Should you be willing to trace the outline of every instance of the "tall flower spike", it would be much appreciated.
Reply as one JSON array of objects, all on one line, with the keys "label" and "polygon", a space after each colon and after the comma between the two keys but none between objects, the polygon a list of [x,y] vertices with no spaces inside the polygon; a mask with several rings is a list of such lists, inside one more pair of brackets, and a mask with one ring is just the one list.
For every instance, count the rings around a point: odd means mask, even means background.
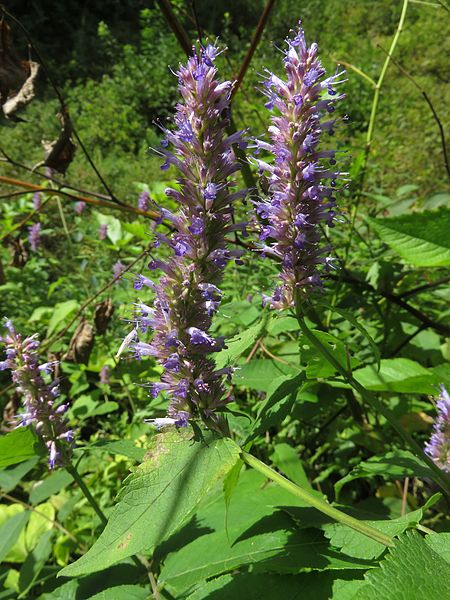
[{"label": "tall flower spike", "polygon": [[154,356],[164,369],[160,383],[150,384],[150,393],[154,398],[163,390],[170,396],[170,405],[164,423],[172,422],[182,426],[192,417],[201,417],[209,426],[220,428],[222,421],[218,413],[228,401],[223,380],[232,373],[230,369],[215,370],[214,361],[208,356],[213,352],[220,351],[224,346],[223,338],[214,338],[209,332],[213,316],[218,309],[222,295],[219,286],[226,263],[242,253],[228,250],[225,238],[226,234],[244,226],[232,224],[233,202],[246,195],[246,191],[232,191],[235,184],[233,176],[239,169],[231,144],[243,144],[242,131],[227,137],[228,114],[232,82],[218,82],[214,60],[219,50],[210,44],[193,55],[185,66],[180,65],[178,73],[179,87],[183,101],[177,105],[175,117],[176,130],[163,129],[165,138],[157,152],[165,158],[163,169],[173,165],[179,170],[178,189],[166,189],[166,195],[178,203],[178,211],[175,215],[164,209],[160,209],[163,218],[171,224],[173,232],[169,237],[157,233],[157,244],[166,243],[172,254],[166,261],[155,260],[149,264],[150,269],[160,269],[163,273],[158,284],[140,274],[135,281],[135,289],[150,288],[154,293],[154,302],[136,304],[135,326],[143,335],[149,327],[154,333],[150,343],[139,341],[131,345],[137,357]]},{"label": "tall flower spike", "polygon": [[450,474],[450,397],[444,386],[441,386],[441,392],[437,404],[438,415],[433,428],[433,433],[430,439],[430,442],[425,445],[425,451],[442,470]]},{"label": "tall flower spike", "polygon": [[68,427],[67,420],[64,415],[69,406],[62,404],[55,406],[55,400],[59,394],[58,381],[47,384],[43,377],[44,372],[48,375],[52,374],[55,364],[51,362],[39,365],[38,358],[39,342],[36,335],[22,339],[21,335],[17,333],[11,321],[6,319],[7,334],[0,339],[6,345],[6,360],[0,362],[0,370],[10,369],[12,373],[12,378],[18,392],[23,398],[25,412],[18,415],[19,425],[33,425],[37,433],[41,437],[47,448],[49,455],[49,466],[52,470],[57,466],[64,466],[69,458],[72,451],[73,433]]},{"label": "tall flower spike", "polygon": [[336,94],[334,87],[342,82],[342,71],[326,78],[325,71],[317,57],[318,45],[307,46],[303,30],[299,27],[292,39],[288,38],[284,61],[286,76],[286,81],[269,72],[265,78],[263,93],[269,98],[265,106],[271,110],[276,108],[279,114],[272,117],[272,124],[269,128],[271,142],[256,140],[256,153],[263,149],[273,155],[274,161],[270,164],[256,159],[261,174],[267,173],[269,185],[268,198],[256,203],[256,211],[263,222],[260,235],[263,253],[279,259],[281,266],[280,278],[282,282],[266,301],[274,308],[288,308],[307,299],[313,289],[321,286],[321,271],[332,266],[332,258],[325,255],[329,249],[323,246],[320,228],[322,224],[333,226],[336,200],[336,179],[343,174],[336,170],[335,150],[322,150],[321,145],[324,134],[332,135],[336,120],[327,119],[324,115],[334,112],[336,102],[345,96]]}]

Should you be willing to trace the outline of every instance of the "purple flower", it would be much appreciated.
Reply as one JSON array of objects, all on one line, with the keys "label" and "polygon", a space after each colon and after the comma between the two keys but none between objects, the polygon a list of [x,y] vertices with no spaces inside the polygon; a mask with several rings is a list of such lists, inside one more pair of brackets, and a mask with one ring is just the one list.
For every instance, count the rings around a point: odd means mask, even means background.
[{"label": "purple flower", "polygon": [[[170,402],[167,419],[153,421],[156,425],[170,423],[184,427],[190,418],[203,418],[208,425],[220,430],[224,423],[219,411],[229,400],[224,384],[228,372],[216,371],[214,362],[209,355],[224,348],[223,338],[214,338],[210,333],[212,319],[219,306],[222,294],[219,287],[225,265],[240,254],[227,249],[226,234],[243,226],[233,224],[233,203],[247,193],[234,191],[234,175],[240,168],[233,151],[233,145],[243,143],[242,131],[227,137],[226,131],[232,83],[217,81],[214,60],[218,53],[216,46],[207,46],[191,57],[186,66],[180,66],[177,74],[182,101],[176,106],[175,130],[164,129],[164,142],[156,152],[164,159],[163,169],[173,166],[178,170],[177,189],[166,189],[166,195],[179,206],[178,213],[168,215],[173,231],[170,235],[157,234],[157,244],[166,243],[172,254],[164,260],[152,259],[149,265],[150,270],[160,269],[162,273],[159,283],[148,285],[154,292],[151,308],[142,304],[136,305],[134,329],[143,332],[150,328],[154,331],[150,343],[138,342],[131,345],[137,355],[152,355],[164,369],[160,382],[151,384],[150,394],[153,398],[162,390],[168,395]],[[135,288],[140,289],[146,284],[141,274],[135,281]],[[199,387],[194,383],[201,380],[203,384]]]},{"label": "purple flower", "polygon": [[86,204],[84,201],[80,201],[75,203],[75,208],[74,206],[75,212],[79,215],[81,215],[85,209],[86,208]]},{"label": "purple flower", "polygon": [[108,229],[108,225],[106,224],[102,224],[99,226],[98,233],[98,239],[100,240],[104,240],[106,237]]},{"label": "purple flower", "polygon": [[[303,30],[299,28],[292,40],[288,38],[284,61],[286,81],[269,72],[264,83],[264,93],[269,99],[268,108],[277,108],[278,114],[272,117],[272,124],[269,128],[271,143],[257,141],[255,146],[269,152],[275,157],[271,164],[257,159],[261,173],[268,173],[269,185],[268,197],[256,203],[256,213],[262,219],[260,240],[270,238],[271,243],[261,248],[265,256],[269,254],[278,259],[281,265],[281,283],[266,301],[274,308],[287,308],[306,301],[314,289],[321,287],[321,272],[328,269],[330,259],[327,255],[329,248],[323,245],[321,228],[324,224],[332,227],[335,214],[335,191],[336,181],[342,174],[334,168],[336,151],[319,149],[323,132],[332,130],[335,121],[324,120],[322,115],[334,110],[334,104],[344,96],[335,94],[334,86],[343,82],[340,72],[325,79],[325,71],[317,57],[317,44],[307,47]],[[323,96],[326,92],[331,98]]]},{"label": "purple flower", "polygon": [[104,365],[101,369],[99,379],[100,379],[100,383],[104,385],[109,385],[110,383],[110,368],[108,365]]},{"label": "purple flower", "polygon": [[115,284],[118,284],[122,275],[126,268],[124,264],[119,260],[113,265],[113,273],[115,280],[116,278]]},{"label": "purple flower", "polygon": [[438,400],[436,404],[438,412],[438,416],[434,424],[432,435],[429,442],[425,446],[425,451],[440,468],[450,474],[450,397],[444,386],[441,386],[441,392]]},{"label": "purple flower", "polygon": [[38,359],[39,342],[36,335],[22,339],[21,335],[17,333],[11,321],[6,320],[5,324],[7,332],[0,340],[6,347],[7,360],[2,362],[2,367],[12,370],[12,381],[16,384],[16,391],[23,397],[24,411],[17,416],[20,426],[26,426],[31,425],[46,445],[49,455],[48,461],[50,469],[67,464],[72,451],[73,433],[69,428],[65,414],[69,405],[55,405],[55,400],[59,393],[58,380],[47,383],[43,377],[43,373],[50,374],[56,363],[45,363],[39,366]]},{"label": "purple flower", "polygon": [[42,197],[41,192],[35,192],[32,199],[33,203],[33,207],[35,211],[37,211],[41,208],[42,204]]},{"label": "purple flower", "polygon": [[145,211],[149,208],[150,202],[150,196],[148,192],[146,191],[142,191],[144,192],[141,192],[138,198],[138,209]]},{"label": "purple flower", "polygon": [[36,252],[41,242],[41,236],[40,238],[41,230],[41,225],[40,223],[36,223],[34,224],[28,228],[29,234],[29,238],[28,236],[29,241],[32,251]]}]

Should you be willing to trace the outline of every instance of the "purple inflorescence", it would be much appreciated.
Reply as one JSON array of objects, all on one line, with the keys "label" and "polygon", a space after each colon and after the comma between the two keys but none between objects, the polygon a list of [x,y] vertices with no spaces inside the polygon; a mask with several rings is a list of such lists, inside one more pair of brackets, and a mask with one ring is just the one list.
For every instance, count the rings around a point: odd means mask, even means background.
[{"label": "purple inflorescence", "polygon": [[25,411],[17,416],[20,426],[32,425],[45,444],[49,454],[49,465],[52,470],[57,466],[64,466],[70,458],[73,440],[73,432],[69,429],[65,414],[69,405],[63,404],[55,406],[55,401],[59,394],[58,379],[46,384],[43,374],[52,375],[56,363],[45,363],[40,365],[38,361],[39,342],[36,335],[31,336],[24,339],[15,329],[11,321],[6,319],[7,334],[0,338],[6,347],[6,360],[0,362],[0,370],[10,369],[12,373],[12,378],[18,392],[23,398]]},{"label": "purple inflorescence", "polygon": [[429,441],[425,446],[425,451],[442,470],[450,474],[450,397],[444,386],[441,386],[441,392],[437,404],[438,415],[433,428],[433,433]]},{"label": "purple inflorescence", "polygon": [[141,192],[138,198],[138,209],[145,211],[149,208],[151,201],[150,194],[146,191],[142,191],[144,192]]},{"label": "purple inflorescence", "polygon": [[260,235],[263,253],[277,258],[281,264],[280,278],[282,282],[265,301],[275,308],[287,308],[308,298],[313,289],[321,286],[321,271],[332,266],[332,259],[326,256],[328,249],[322,243],[321,225],[325,224],[331,227],[335,218],[336,190],[336,180],[344,174],[336,169],[335,150],[322,150],[320,145],[325,134],[332,135],[336,120],[325,117],[334,111],[336,102],[344,96],[337,94],[334,87],[342,82],[342,71],[326,78],[325,71],[317,57],[317,44],[307,47],[303,30],[299,27],[292,39],[288,38],[284,61],[286,76],[285,81],[268,71],[264,81],[264,94],[269,98],[265,106],[270,110],[276,108],[279,114],[272,117],[272,124],[269,128],[270,142],[256,140],[256,154],[262,150],[269,152],[275,158],[270,164],[262,160],[256,159],[261,174],[267,174],[269,185],[268,199],[256,202],[256,211],[263,223]]},{"label": "purple inflorescence", "polygon": [[42,204],[42,197],[41,192],[35,192],[33,196],[33,206],[34,210],[38,211],[41,208]]},{"label": "purple inflorescence", "polygon": [[41,242],[41,225],[40,223],[36,223],[34,224],[28,228],[29,234],[28,238],[32,251],[37,251],[38,248]]},{"label": "purple inflorescence", "polygon": [[242,132],[227,136],[226,131],[232,82],[218,82],[213,61],[218,52],[216,46],[207,46],[191,57],[186,66],[180,66],[178,73],[179,87],[183,101],[177,105],[175,119],[176,129],[172,131],[164,129],[165,138],[157,151],[165,160],[163,170],[172,165],[179,170],[178,189],[166,189],[166,195],[178,203],[179,211],[174,214],[161,208],[162,217],[170,222],[173,232],[169,237],[158,233],[155,246],[163,242],[170,248],[170,257],[166,260],[152,260],[149,265],[151,270],[159,269],[163,273],[158,284],[143,275],[138,275],[134,284],[135,289],[150,288],[155,295],[151,306],[140,302],[136,304],[135,323],[137,331],[143,334],[149,329],[154,331],[151,342],[137,341],[131,345],[137,358],[153,355],[164,369],[160,383],[150,384],[150,395],[156,397],[162,390],[169,395],[170,403],[165,423],[172,422],[183,427],[191,417],[200,417],[213,427],[220,427],[221,420],[218,413],[229,400],[225,390],[224,381],[231,373],[230,369],[217,370],[209,355],[222,349],[224,344],[223,338],[214,338],[209,332],[213,316],[218,309],[222,295],[218,287],[226,264],[242,253],[228,250],[225,238],[226,234],[244,226],[232,224],[233,203],[247,192],[232,190],[235,183],[233,175],[240,169],[232,148],[233,144],[244,144]]},{"label": "purple inflorescence", "polygon": [[110,369],[109,365],[105,365],[101,368],[100,373],[100,375],[99,380],[100,378],[100,383],[104,385],[109,385],[110,383]]},{"label": "purple inflorescence", "polygon": [[100,240],[104,240],[106,237],[108,230],[108,225],[106,224],[102,224],[99,226],[98,233],[98,239]]},{"label": "purple inflorescence", "polygon": [[80,201],[76,202],[74,207],[75,211],[78,215],[81,215],[84,211],[86,207],[86,203],[83,201]]},{"label": "purple inflorescence", "polygon": [[120,283],[120,279],[126,268],[124,264],[119,260],[113,265],[113,275],[115,279],[116,279],[115,284],[119,284]]}]

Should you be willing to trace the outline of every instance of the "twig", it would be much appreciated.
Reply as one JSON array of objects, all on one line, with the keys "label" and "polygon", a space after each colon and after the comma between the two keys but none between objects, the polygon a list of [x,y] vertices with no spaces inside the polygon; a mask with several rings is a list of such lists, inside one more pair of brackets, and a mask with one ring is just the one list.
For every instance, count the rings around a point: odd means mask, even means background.
[{"label": "twig", "polygon": [[167,0],[156,0],[164,17],[171,27],[181,47],[188,57],[192,52],[192,46],[191,41],[185,30],[180,23],[172,9],[170,2]]},{"label": "twig", "polygon": [[[0,10],[20,28],[25,36],[30,46],[33,50],[44,72],[60,103],[62,112],[69,115],[69,110],[64,98],[55,81],[43,57],[34,42],[28,31],[19,19],[18,19],[5,8],[3,4],[0,4]],[[85,146],[76,130],[75,127],[71,121],[72,128],[72,132],[79,144],[85,156],[96,175],[109,195],[112,201],[118,204],[122,204],[122,202],[115,196],[93,161]]]},{"label": "twig", "polygon": [[267,349],[264,345],[262,341],[261,342],[260,340],[259,345],[264,353],[268,355],[269,357],[278,362],[287,366],[297,368],[297,366],[290,363],[276,356]]},{"label": "twig", "polygon": [[[422,95],[429,108],[438,127],[444,161],[448,177],[450,178],[450,167],[444,128],[435,108],[428,94],[403,66],[391,57],[392,63],[409,79]],[[378,44],[378,46],[384,53],[388,54],[386,50],[382,46]]]},{"label": "twig", "polygon": [[203,37],[202,33],[202,29],[198,18],[198,15],[196,7],[196,1],[194,0],[190,0],[191,8],[193,15],[197,31],[198,39],[201,45],[203,45],[202,37]]},{"label": "twig", "polygon": [[87,552],[87,549],[81,541],[60,523],[56,519],[52,519],[31,505],[8,494],[0,491],[1,496],[11,502],[22,505],[24,507],[28,510],[30,510],[41,517],[50,522],[57,528],[61,531],[76,543],[83,552]]},{"label": "twig", "polygon": [[427,283],[407,291],[398,296],[403,299],[422,292],[427,291],[433,288],[441,285],[450,281],[450,276],[444,277],[440,279],[433,282]]},{"label": "twig", "polygon": [[427,327],[423,324],[421,324],[416,330],[405,338],[389,355],[389,359],[395,356],[415,337]]},{"label": "twig", "polygon": [[401,514],[402,517],[404,515],[406,511],[407,497],[409,482],[410,478],[406,477],[404,481],[403,491],[402,495]]},{"label": "twig", "polygon": [[264,8],[251,40],[250,46],[243,61],[232,92],[232,97],[236,94],[242,83],[247,71],[255,51],[260,41],[261,37],[266,25],[267,21],[275,3],[275,0],[268,0]]},{"label": "twig", "polygon": [[333,56],[332,60],[339,65],[342,65],[352,70],[365,79],[370,83],[373,88],[376,88],[376,82],[370,76],[360,69],[354,65],[348,62],[341,60],[339,60]]}]

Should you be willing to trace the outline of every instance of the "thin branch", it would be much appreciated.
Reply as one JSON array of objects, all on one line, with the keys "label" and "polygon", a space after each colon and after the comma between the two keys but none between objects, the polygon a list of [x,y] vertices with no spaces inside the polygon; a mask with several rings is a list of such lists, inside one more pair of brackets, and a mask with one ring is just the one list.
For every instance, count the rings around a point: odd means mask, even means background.
[{"label": "thin branch", "polygon": [[448,276],[440,279],[417,287],[407,291],[399,295],[400,298],[404,299],[422,292],[427,291],[435,287],[437,287],[450,281],[450,276]]},{"label": "thin branch", "polygon": [[184,28],[179,21],[176,16],[172,9],[170,2],[167,0],[156,0],[164,17],[171,27],[181,47],[188,57],[192,55],[192,46],[191,41]]},{"label": "thin branch", "polygon": [[[28,31],[19,19],[18,19],[5,8],[3,4],[0,4],[0,10],[19,27],[25,36],[30,46],[34,52],[45,74],[59,101],[63,113],[69,115],[69,110],[64,98],[49,69],[46,62],[34,42]],[[123,204],[114,194],[96,166],[77,132],[71,120],[72,132],[79,144],[85,156],[96,175],[109,195],[112,201],[118,204]]]},{"label": "thin branch", "polygon": [[267,23],[267,21],[275,3],[275,0],[268,0],[264,8],[258,23],[251,40],[250,46],[243,61],[232,92],[232,97],[236,94],[241,85],[246,74],[255,51],[260,41],[263,32]]},{"label": "thin branch", "polygon": [[31,505],[4,492],[0,492],[1,496],[11,502],[18,504],[31,511],[48,521],[75,542],[80,549],[86,553],[87,549],[81,541],[68,530],[60,523],[56,520],[49,517],[45,514],[35,508]]},{"label": "thin branch", "polygon": [[[392,63],[409,79],[422,95],[429,108],[438,127],[444,161],[448,177],[450,178],[450,166],[444,128],[435,108],[430,98],[427,93],[422,87],[403,66],[391,57]],[[378,44],[378,47],[387,54],[387,51],[382,46]]]},{"label": "thin branch", "polygon": [[348,62],[341,60],[336,59],[333,55],[332,59],[336,64],[345,66],[346,67],[352,70],[365,79],[370,83],[373,88],[376,88],[377,85],[375,81],[370,76],[360,69],[354,65]]}]

